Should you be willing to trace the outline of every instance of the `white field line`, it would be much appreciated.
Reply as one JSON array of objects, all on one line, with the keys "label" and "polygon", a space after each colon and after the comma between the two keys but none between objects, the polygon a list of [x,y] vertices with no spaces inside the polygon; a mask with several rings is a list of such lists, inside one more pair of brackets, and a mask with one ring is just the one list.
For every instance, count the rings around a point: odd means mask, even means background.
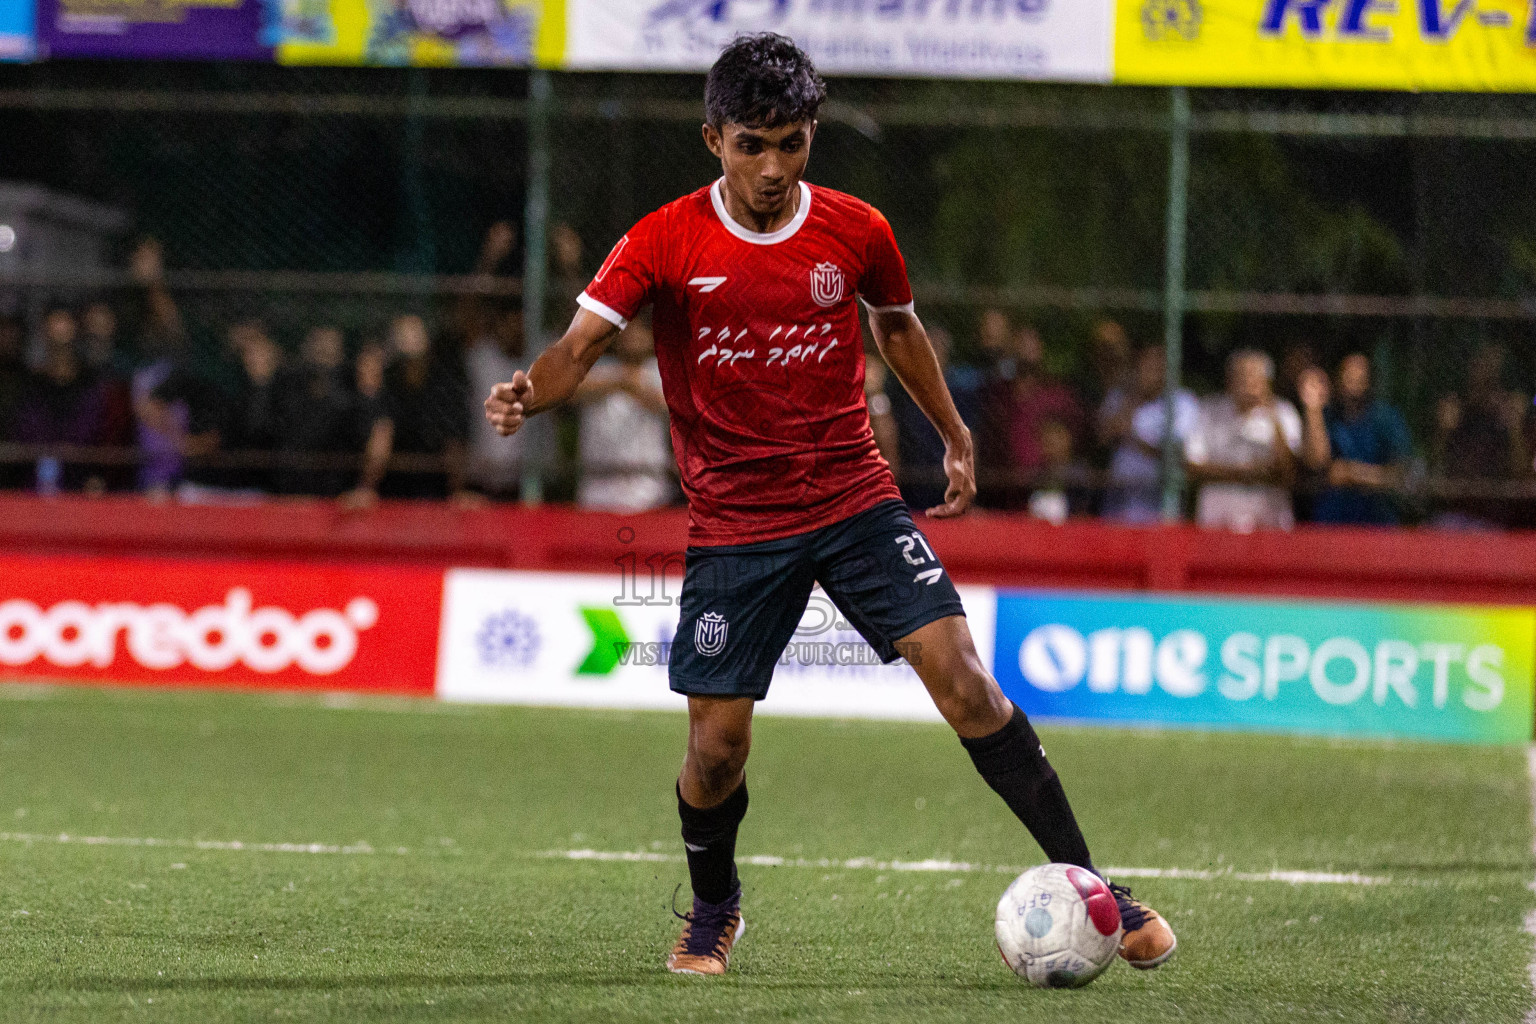
[{"label": "white field line", "polygon": [[[411,850],[405,847],[379,849],[367,844],[286,843],[109,836],[85,836],[66,833],[34,833],[0,832],[0,842],[107,847],[157,848],[208,851],[353,856],[377,854],[409,855]],[[1364,874],[1276,869],[1264,872],[1144,867],[1105,867],[1103,872],[1112,877],[1208,881],[1273,882],[1293,884],[1336,884],[1369,886],[1389,883],[1392,879]],[[937,859],[910,861],[869,858],[835,859],[790,858],[768,855],[747,855],[738,859],[747,866],[895,872],[1016,874],[1026,869],[1022,865],[993,865]],[[524,857],[583,861],[676,863],[686,859],[680,854],[651,851],[604,851],[576,848],[519,855]],[[1532,785],[1536,785],[1536,747],[1531,754]],[[1526,924],[1536,935],[1536,910]],[[1527,1023],[1536,1024],[1536,1009]],[[1536,962],[1530,967],[1536,984]]]},{"label": "white field line", "polygon": [[[1104,867],[1103,872],[1112,878],[1123,877],[1210,881],[1275,882],[1306,884],[1379,885],[1390,883],[1389,878],[1352,873],[1282,870],[1263,872],[1135,867]],[[752,866],[896,872],[978,873],[1017,874],[1026,869],[1022,866],[991,865],[935,859],[917,861],[877,860],[872,858],[838,859],[814,859],[753,855],[738,858],[741,863]],[[683,855],[648,851],[605,851],[577,849],[545,852],[538,856],[549,858],[588,861],[651,862],[682,862]]]},{"label": "white field line", "polygon": [[[1528,775],[1531,785],[1532,814],[1533,828],[1536,828],[1536,745],[1528,747],[1527,756]],[[1536,938],[1536,908],[1527,914],[1524,923],[1525,931]],[[1536,1000],[1536,958],[1533,958],[1528,970],[1533,989],[1533,1000]],[[1536,1024],[1536,1002],[1532,1003],[1525,1016],[1525,1024]],[[1536,853],[1536,838],[1533,838],[1533,853]],[[1531,887],[1536,891],[1536,880],[1532,880]]]},{"label": "white field line", "polygon": [[401,847],[380,851],[365,843],[338,845],[318,843],[282,843],[206,840],[170,839],[147,837],[81,836],[65,833],[28,833],[0,832],[0,842],[40,844],[187,849],[207,851],[349,855],[369,855],[382,852],[404,855],[410,852],[407,848]]}]

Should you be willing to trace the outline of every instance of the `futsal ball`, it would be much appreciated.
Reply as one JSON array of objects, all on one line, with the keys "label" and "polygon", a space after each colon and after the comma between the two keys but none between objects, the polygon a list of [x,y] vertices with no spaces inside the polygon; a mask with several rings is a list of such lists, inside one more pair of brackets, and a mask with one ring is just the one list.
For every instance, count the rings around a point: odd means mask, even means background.
[{"label": "futsal ball", "polygon": [[1072,865],[1052,863],[1032,868],[1019,875],[1003,894],[997,906],[995,922],[996,941],[1005,963],[1020,977],[1040,988],[1067,988],[1085,986],[1111,965],[1118,951],[1122,929],[1117,902],[1104,881],[1088,870]]}]

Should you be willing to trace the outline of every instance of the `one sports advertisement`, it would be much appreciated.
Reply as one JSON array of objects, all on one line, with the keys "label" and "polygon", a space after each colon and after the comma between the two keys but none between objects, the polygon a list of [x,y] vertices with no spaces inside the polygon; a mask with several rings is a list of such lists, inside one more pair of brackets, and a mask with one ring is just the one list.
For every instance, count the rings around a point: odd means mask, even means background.
[{"label": "one sports advertisement", "polygon": [[263,17],[262,0],[39,0],[38,15],[39,46],[43,56],[162,59],[271,60],[272,53],[260,40]]},{"label": "one sports advertisement", "polygon": [[33,59],[36,54],[35,24],[36,12],[33,0],[0,0],[0,61],[24,61]]},{"label": "one sports advertisement", "polygon": [[840,74],[1024,79],[1107,82],[1110,78],[1112,9],[1105,0],[701,0],[568,0],[565,66],[576,69],[707,70],[724,46],[741,33],[773,31],[792,37],[825,73]]},{"label": "one sports advertisement", "polygon": [[1375,735],[1478,742],[1526,742],[1532,737],[1533,648],[1536,644],[1536,610],[1524,608],[1133,597],[1036,591],[999,591],[994,672],[1006,692],[1030,714],[1062,718],[1182,724],[1343,735]]},{"label": "one sports advertisement", "polygon": [[1528,91],[1536,88],[1536,3],[1526,0],[1140,0],[1116,0],[1115,81],[1136,84],[1489,91]]},{"label": "one sports advertisement", "polygon": [[268,12],[264,40],[274,48],[278,61],[285,64],[350,64],[440,66],[557,66],[563,42],[563,0],[266,0]]}]

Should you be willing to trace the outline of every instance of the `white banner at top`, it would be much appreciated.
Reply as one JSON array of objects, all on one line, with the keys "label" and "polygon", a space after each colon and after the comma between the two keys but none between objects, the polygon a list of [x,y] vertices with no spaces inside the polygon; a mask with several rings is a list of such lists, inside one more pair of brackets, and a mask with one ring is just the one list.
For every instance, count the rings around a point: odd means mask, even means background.
[{"label": "white banner at top", "polygon": [[725,46],[742,33],[775,31],[795,39],[825,74],[1059,80],[1105,82],[1111,78],[1113,6],[1111,0],[567,0],[567,46],[564,66],[571,69],[706,70]]}]

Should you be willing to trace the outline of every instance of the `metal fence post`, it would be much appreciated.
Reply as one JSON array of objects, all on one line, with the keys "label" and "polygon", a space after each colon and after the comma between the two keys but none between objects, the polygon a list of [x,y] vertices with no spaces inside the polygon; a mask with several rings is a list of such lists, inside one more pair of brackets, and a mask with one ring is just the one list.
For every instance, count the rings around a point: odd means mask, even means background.
[{"label": "metal fence post", "polygon": [[1162,442],[1162,517],[1165,522],[1178,521],[1182,512],[1183,476],[1182,446],[1175,432],[1176,397],[1182,385],[1183,332],[1186,304],[1185,271],[1189,165],[1189,137],[1191,113],[1187,88],[1181,86],[1171,89],[1172,100],[1169,152],[1169,177],[1166,228],[1164,309],[1165,319],[1164,335],[1166,367],[1163,401],[1165,421]]},{"label": "metal fence post", "polygon": [[[524,242],[525,258],[522,286],[525,337],[529,355],[535,357],[546,347],[545,312],[550,175],[549,123],[553,98],[553,83],[550,71],[539,69],[530,73],[527,124],[527,173],[524,218]],[[521,498],[525,503],[536,504],[543,500],[543,466],[537,463],[525,467],[521,484]]]}]

